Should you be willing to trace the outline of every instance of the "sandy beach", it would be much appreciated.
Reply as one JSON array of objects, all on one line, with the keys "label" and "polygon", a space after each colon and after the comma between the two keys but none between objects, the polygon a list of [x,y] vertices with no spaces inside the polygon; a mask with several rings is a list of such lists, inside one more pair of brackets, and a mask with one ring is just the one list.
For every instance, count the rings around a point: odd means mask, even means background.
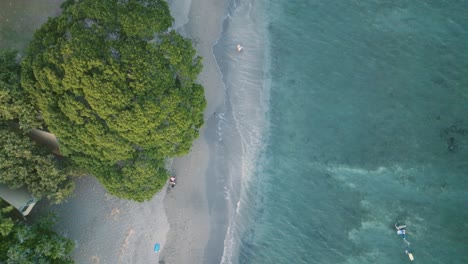
[{"label": "sandy beach", "polygon": [[160,263],[219,263],[223,252],[224,236],[226,232],[226,226],[224,199],[221,191],[215,185],[217,174],[210,161],[213,157],[213,146],[216,141],[217,120],[215,113],[220,111],[224,103],[224,88],[219,70],[214,57],[212,47],[220,36],[226,6],[224,1],[208,0],[194,0],[190,1],[170,1],[171,13],[175,18],[175,26],[179,32],[185,36],[194,40],[195,47],[199,55],[203,57],[203,71],[199,77],[199,81],[205,87],[205,95],[208,103],[205,112],[205,125],[202,129],[200,136],[194,143],[190,153],[183,157],[174,159],[173,172],[178,177],[178,183],[176,187],[168,192],[164,200],[165,207],[170,227],[166,243],[161,254]]},{"label": "sandy beach", "polygon": [[53,206],[49,206],[43,201],[35,207],[31,217],[39,215],[45,212],[49,209],[57,215],[59,219],[56,229],[76,242],[77,246],[72,255],[76,263],[157,263],[159,255],[154,253],[153,249],[155,242],[164,245],[167,232],[169,228],[162,203],[167,189],[164,189],[150,201],[140,203],[119,199],[107,194],[101,185],[92,177],[80,177],[76,182],[75,195],[64,204]]}]

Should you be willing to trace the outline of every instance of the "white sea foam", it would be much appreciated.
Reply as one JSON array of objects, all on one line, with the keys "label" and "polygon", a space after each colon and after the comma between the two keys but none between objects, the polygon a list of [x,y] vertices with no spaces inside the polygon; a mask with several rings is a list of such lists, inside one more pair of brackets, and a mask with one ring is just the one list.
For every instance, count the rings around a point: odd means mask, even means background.
[{"label": "white sea foam", "polygon": [[[226,187],[226,197],[229,207],[229,222],[224,244],[224,250],[221,263],[236,263],[240,237],[245,228],[242,223],[243,212],[246,201],[246,193],[255,170],[258,153],[262,149],[266,124],[266,114],[269,95],[265,80],[265,57],[266,53],[265,42],[261,26],[252,14],[258,12],[258,3],[248,0],[233,2],[230,7],[230,11],[226,18],[223,35],[214,48],[218,63],[223,74],[223,79],[226,88],[227,108],[227,115],[223,114],[218,126],[220,139],[224,142],[228,150],[226,155],[228,176]],[[243,48],[240,53],[236,48],[240,44]]]}]

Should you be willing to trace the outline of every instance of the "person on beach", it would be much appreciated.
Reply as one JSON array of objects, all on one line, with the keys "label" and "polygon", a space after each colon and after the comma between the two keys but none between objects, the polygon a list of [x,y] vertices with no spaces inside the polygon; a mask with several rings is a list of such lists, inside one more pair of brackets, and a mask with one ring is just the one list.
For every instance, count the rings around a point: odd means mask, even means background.
[{"label": "person on beach", "polygon": [[238,52],[241,52],[243,49],[243,47],[239,44],[238,43],[237,47],[236,47]]},{"label": "person on beach", "polygon": [[171,176],[169,182],[170,186],[173,187],[174,187],[176,183],[176,179],[175,176]]}]

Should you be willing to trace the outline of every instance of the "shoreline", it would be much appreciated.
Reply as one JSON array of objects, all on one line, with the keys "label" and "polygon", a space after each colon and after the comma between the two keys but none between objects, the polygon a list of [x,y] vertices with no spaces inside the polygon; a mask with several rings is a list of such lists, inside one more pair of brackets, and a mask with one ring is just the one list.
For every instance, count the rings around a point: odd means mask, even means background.
[{"label": "shoreline", "polygon": [[[199,82],[204,86],[207,105],[204,115],[205,124],[201,130],[199,138],[193,143],[190,153],[183,157],[175,158],[172,167],[173,173],[178,177],[178,183],[176,187],[168,191],[164,199],[164,205],[170,228],[160,256],[160,263],[219,263],[223,254],[224,242],[227,227],[225,199],[221,187],[221,198],[218,192],[209,192],[210,189],[220,187],[211,185],[216,181],[216,168],[210,164],[214,157],[214,148],[218,139],[216,134],[218,122],[214,113],[219,112],[224,107],[225,92],[221,74],[213,53],[213,46],[221,35],[223,22],[228,1],[204,0],[182,1],[170,1],[169,5],[175,20],[174,27],[183,35],[193,41],[197,54],[203,57],[203,70],[199,76]],[[214,197],[212,193],[218,193]]]}]

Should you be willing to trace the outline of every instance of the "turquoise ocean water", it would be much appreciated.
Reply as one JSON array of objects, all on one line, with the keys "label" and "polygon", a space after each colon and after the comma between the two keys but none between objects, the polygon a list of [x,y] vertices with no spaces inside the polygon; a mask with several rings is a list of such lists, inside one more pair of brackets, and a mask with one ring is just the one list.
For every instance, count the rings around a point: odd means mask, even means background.
[{"label": "turquoise ocean water", "polygon": [[[230,205],[229,226],[222,263],[409,263],[402,240],[398,237],[393,226],[398,221],[408,224],[408,238],[416,263],[468,263],[468,1],[418,0],[409,1],[359,0],[287,0],[254,1],[246,0],[233,2],[224,26],[224,34],[213,48],[225,81],[227,97],[226,114],[220,112],[220,141],[224,142],[223,158],[228,160],[226,192]],[[245,47],[243,53],[237,53],[233,48],[239,42]]]}]

